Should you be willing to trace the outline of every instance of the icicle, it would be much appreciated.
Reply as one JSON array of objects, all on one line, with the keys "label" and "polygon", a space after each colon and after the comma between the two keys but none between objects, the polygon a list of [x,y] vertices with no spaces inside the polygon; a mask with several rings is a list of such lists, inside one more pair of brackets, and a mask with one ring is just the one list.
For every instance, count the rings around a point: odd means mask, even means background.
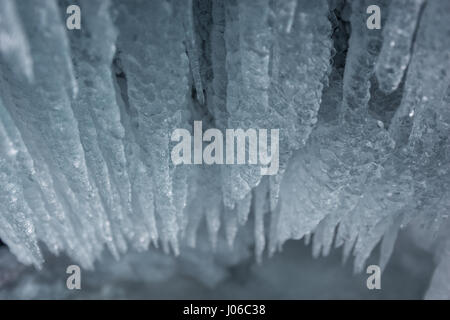
[{"label": "icicle", "polygon": [[225,5],[224,0],[212,0],[212,19],[211,42],[211,60],[213,73],[212,88],[213,93],[212,102],[207,104],[214,118],[217,128],[226,129],[227,127],[228,116],[226,108],[227,88],[226,50],[225,39]]},{"label": "icicle", "polygon": [[200,71],[200,66],[198,48],[195,29],[193,9],[193,0],[188,0],[184,20],[185,18],[186,40],[186,45],[189,58],[190,65],[191,71],[195,86],[197,99],[202,106],[205,102],[205,99],[203,91],[203,86]]},{"label": "icicle", "polygon": [[74,33],[68,33],[71,37],[71,45],[74,61],[85,61],[76,64],[75,68],[79,81],[79,98],[72,101],[74,114],[77,119],[81,142],[85,151],[85,156],[88,169],[101,198],[105,213],[103,225],[105,229],[105,240],[114,256],[118,257],[118,250],[122,253],[126,251],[127,246],[124,240],[124,235],[131,240],[134,236],[129,215],[131,211],[130,186],[126,171],[125,157],[122,142],[123,128],[120,122],[120,112],[116,102],[110,69],[114,53],[116,33],[109,16],[109,2],[90,1],[86,3],[82,1],[81,4],[86,11],[83,17],[83,27],[91,36],[78,36]]},{"label": "icicle", "polygon": [[[60,194],[61,188],[56,188],[55,184],[56,180],[51,176],[49,168],[46,162],[38,153],[35,146],[30,143],[31,139],[28,132],[24,131],[19,133],[7,111],[1,115],[7,130],[17,146],[17,150],[20,154],[20,159],[17,159],[22,171],[24,189],[27,202],[33,205],[34,212],[33,219],[36,225],[40,225],[36,231],[38,236],[47,246],[51,251],[57,253],[64,250],[77,261],[86,261],[91,259],[89,251],[89,245],[81,240],[79,230],[76,230],[77,225],[71,223],[77,219],[75,217],[70,219],[71,209],[64,204],[64,195]],[[13,101],[10,96],[3,93],[3,98],[8,98],[6,101],[8,105],[14,105]],[[42,208],[40,201],[40,195],[45,204],[46,212]],[[22,132],[27,142],[27,147],[22,141]]]},{"label": "icicle", "polygon": [[[126,76],[122,68],[120,60],[117,57],[114,61],[116,76],[114,84],[116,95],[117,104],[120,109],[120,113],[121,123],[124,129],[124,136],[123,141],[127,167],[127,171],[131,186],[131,201],[133,213],[136,217],[143,216],[143,224],[149,232],[148,236],[150,241],[156,246],[158,246],[158,231],[155,214],[153,191],[153,181],[150,173],[141,160],[141,150],[138,144],[134,130],[136,123],[134,123],[133,113],[129,113],[130,107],[128,99],[128,92]],[[144,240],[145,244],[148,241]]]},{"label": "icicle", "polygon": [[252,194],[250,193],[246,195],[244,199],[238,202],[236,208],[236,212],[238,219],[239,224],[244,226],[247,222],[249,213],[250,213],[250,209],[252,198]]},{"label": "icicle", "polygon": [[382,241],[380,251],[380,261],[379,263],[381,270],[384,270],[391,256],[394,249],[395,242],[396,242],[399,229],[398,225],[394,223],[391,227],[385,234]]},{"label": "icicle", "polygon": [[[215,200],[209,198],[213,192],[207,183],[207,180],[212,178],[211,171],[210,171],[203,167],[199,167],[194,169],[191,182],[190,180],[190,189],[186,210],[189,214],[184,232],[183,237],[187,243],[187,246],[194,248],[197,246],[197,233],[203,218],[209,209],[205,210],[205,206],[208,206],[211,201]],[[204,196],[207,201],[202,200]]]},{"label": "icicle", "polygon": [[[220,221],[221,207],[217,205],[217,202],[216,205],[207,209],[206,215],[207,225],[210,237],[210,240],[213,250],[215,250],[217,246],[218,233],[221,225]],[[219,203],[220,205],[220,200]]]},{"label": "icicle", "polygon": [[433,274],[430,285],[425,295],[425,299],[434,300],[439,299],[446,300],[450,299],[450,275],[448,271],[450,270],[450,242],[447,238],[446,244],[445,242],[440,252],[438,264]]},{"label": "icicle", "polygon": [[366,10],[369,5],[379,5],[382,11],[385,9],[385,0],[373,1],[352,1],[352,7],[351,24],[352,30],[349,42],[349,48],[345,67],[343,87],[343,101],[342,112],[351,114],[357,119],[364,118],[368,110],[368,104],[370,97],[370,79],[374,73],[375,62],[381,48],[382,42],[382,31],[377,29],[368,30],[366,23]]},{"label": "icicle", "polygon": [[311,240],[311,235],[312,234],[308,233],[304,236],[304,242],[305,246],[308,246],[310,244]]},{"label": "icicle", "polygon": [[329,215],[320,222],[318,226],[314,232],[313,239],[313,256],[318,258],[322,252],[322,256],[328,256],[330,252],[332,246],[335,233],[335,230],[337,226],[338,220],[338,215]]},{"label": "icicle", "polygon": [[92,188],[84,159],[84,154],[80,141],[77,124],[70,105],[70,96],[74,92],[75,84],[67,38],[62,23],[59,18],[58,7],[54,1],[48,1],[43,4],[38,4],[32,1],[18,2],[18,11],[23,19],[27,21],[25,28],[30,37],[30,47],[32,52],[37,52],[34,56],[34,69],[36,80],[34,84],[25,83],[9,70],[4,70],[5,85],[12,94],[7,107],[21,132],[32,145],[29,149],[34,159],[44,160],[52,167],[51,174],[60,194],[65,200],[71,213],[72,222],[84,228],[79,237],[86,242],[79,250],[80,263],[87,267],[91,267],[93,260],[100,252],[103,244],[98,238],[102,232],[96,228],[102,225],[101,206],[98,196]]},{"label": "icicle", "polygon": [[[419,28],[416,41],[413,50],[413,54],[406,78],[403,96],[401,104],[394,116],[389,131],[399,146],[403,146],[407,143],[412,127],[414,120],[424,107],[434,99],[438,99],[443,96],[446,86],[448,63],[448,48],[449,38],[446,32],[448,25],[444,21],[448,18],[445,9],[448,4],[444,1],[430,1],[426,6],[424,12]],[[443,35],[440,37],[436,35]]]},{"label": "icicle", "polygon": [[303,8],[304,3],[298,4],[298,0],[289,0],[287,1],[276,1],[277,11],[276,13],[279,19],[278,24],[279,22],[278,28],[284,33],[288,34],[292,31],[294,23],[297,6],[299,6],[301,11],[304,7]]},{"label": "icicle", "polygon": [[7,154],[14,158],[16,164],[17,178],[21,184],[26,202],[33,212],[31,216],[34,225],[38,225],[36,232],[37,237],[46,244],[50,251],[56,254],[61,250],[64,237],[61,237],[60,230],[64,227],[49,213],[41,190],[36,182],[40,180],[36,171],[33,160],[30,155],[26,147],[18,130],[9,114],[0,101],[0,119],[2,119],[4,131],[8,136],[6,140],[10,148]]},{"label": "icicle", "polygon": [[280,157],[280,166],[278,175],[270,178],[271,198],[271,210],[274,210],[278,202],[280,184],[288,162],[293,152],[304,145],[317,121],[317,115],[320,105],[324,80],[329,72],[329,63],[332,43],[330,38],[331,26],[328,20],[328,5],[326,1],[317,1],[313,3],[305,1],[275,1],[272,7],[275,16],[274,21],[276,33],[272,49],[271,62],[270,109],[270,126],[281,128]]},{"label": "icicle", "polygon": [[[271,106],[275,112],[283,117],[282,124],[286,132],[287,148],[296,150],[303,146],[317,120],[317,113],[320,106],[323,84],[330,70],[329,61],[331,57],[331,25],[328,19],[328,2],[323,0],[313,2],[304,0],[286,2],[288,1],[276,1],[273,9],[275,14],[275,27],[277,31],[272,56]],[[287,8],[294,11],[285,12]],[[293,29],[290,33],[287,29]]]},{"label": "icicle", "polygon": [[238,230],[238,218],[235,210],[227,208],[225,208],[224,216],[225,234],[227,242],[229,248],[233,248],[234,243]]},{"label": "icicle", "polygon": [[30,49],[23,29],[19,18],[17,14],[15,2],[12,0],[0,0],[0,53],[2,53],[13,69],[18,67],[19,70],[26,76],[29,81],[32,81],[34,77],[33,70],[33,60],[30,53]]},{"label": "icicle", "polygon": [[15,163],[20,155],[18,148],[10,138],[2,122],[10,120],[5,111],[1,99],[0,102],[0,140],[0,222],[1,220],[0,234],[2,238],[10,247],[11,251],[14,252],[20,261],[26,264],[33,264],[39,267],[43,261],[42,255],[37,244],[35,229],[32,219],[33,213],[26,202],[20,179],[21,175],[15,168]]},{"label": "icicle", "polygon": [[[381,241],[380,267],[385,268],[394,247],[399,226],[409,223],[413,218],[429,231],[430,238],[435,237],[448,216],[450,180],[450,74],[449,37],[450,3],[446,0],[400,0],[387,1],[229,0],[100,1],[75,0],[82,8],[82,31],[66,30],[62,18],[70,1],[0,0],[0,236],[23,263],[40,266],[43,261],[39,241],[53,253],[65,253],[85,268],[92,268],[106,245],[116,259],[130,247],[143,252],[152,243],[197,267],[206,261],[208,282],[217,283],[225,274],[225,268],[214,265],[217,257],[227,268],[247,258],[251,248],[259,263],[266,248],[270,257],[289,239],[312,241],[313,256],[328,255],[332,246],[343,246],[343,259],[354,256],[355,271],[361,271],[375,246]],[[278,175],[262,178],[259,165],[175,166],[169,155],[175,143],[170,138],[174,129],[191,129],[192,120],[203,120],[205,128],[280,129]],[[381,5],[382,30],[367,30],[367,5]],[[447,264],[443,259],[434,276],[439,280]],[[345,70],[343,59],[350,38]],[[346,28],[351,15],[351,30]]]},{"label": "icicle", "polygon": [[262,256],[265,246],[266,238],[264,226],[264,216],[268,210],[267,202],[268,190],[268,178],[263,178],[259,186],[255,188],[254,193],[254,216],[255,214],[254,223],[255,252],[256,259],[258,263],[262,263]]},{"label": "icicle", "polygon": [[[226,2],[226,30],[225,35],[227,54],[228,85],[227,90],[227,110],[230,116],[228,123],[228,128],[241,128],[246,130],[250,128],[268,128],[267,117],[266,113],[269,107],[268,92],[270,82],[269,73],[269,62],[270,54],[269,49],[271,41],[271,30],[269,24],[269,0],[247,1],[232,1]],[[232,209],[236,201],[242,200],[261,179],[260,168],[255,165],[242,165],[229,168],[230,183],[224,183],[224,204]]]},{"label": "icicle", "polygon": [[397,89],[409,64],[411,47],[414,34],[419,18],[420,11],[425,0],[392,0],[389,5],[389,15],[385,25],[383,27],[383,44],[376,65],[376,71],[379,87],[384,91],[388,93]]},{"label": "icicle", "polygon": [[[132,120],[139,129],[133,128],[145,164],[152,173],[153,180],[159,182],[153,188],[155,211],[161,222],[160,236],[163,246],[167,250],[170,245],[174,251],[178,252],[178,238],[179,227],[177,223],[178,216],[174,202],[173,177],[173,169],[170,163],[169,141],[172,130],[178,128],[187,127],[189,85],[188,81],[189,63],[183,42],[185,35],[182,24],[177,23],[187,8],[185,2],[179,1],[172,3],[142,3],[138,6],[132,1],[125,3],[118,4],[121,9],[121,13],[119,17],[119,27],[124,30],[119,35],[118,45],[121,52],[120,57],[127,79],[128,101],[133,113]],[[142,30],[137,37],[133,40],[136,30]],[[141,69],[140,65],[147,65],[145,69]],[[177,181],[177,183],[186,183],[186,181]],[[146,32],[150,28],[152,32]]]},{"label": "icicle", "polygon": [[[450,113],[449,109],[450,103],[450,76],[447,71],[450,67],[448,51],[444,53],[439,45],[448,46],[450,42],[448,38],[440,39],[439,35],[448,34],[450,29],[449,25],[434,23],[432,28],[426,27],[420,29],[418,37],[426,37],[435,36],[434,45],[428,48],[426,57],[422,56],[426,61],[421,62],[430,64],[439,69],[429,72],[435,72],[434,77],[426,78],[435,85],[424,86],[417,90],[422,99],[415,109],[415,113],[411,127],[408,142],[403,150],[408,156],[408,162],[404,161],[412,168],[414,180],[415,196],[413,204],[415,205],[410,211],[408,217],[419,216],[423,226],[427,229],[431,237],[436,236],[441,224],[445,222],[445,218],[448,214],[449,203],[448,198],[450,171],[448,164],[450,160],[448,138],[450,134]],[[428,4],[424,13],[424,21],[432,21],[436,15],[440,19],[448,18],[448,11],[441,8],[449,8],[446,1],[445,5],[437,3]],[[427,211],[427,215],[420,214]]]}]

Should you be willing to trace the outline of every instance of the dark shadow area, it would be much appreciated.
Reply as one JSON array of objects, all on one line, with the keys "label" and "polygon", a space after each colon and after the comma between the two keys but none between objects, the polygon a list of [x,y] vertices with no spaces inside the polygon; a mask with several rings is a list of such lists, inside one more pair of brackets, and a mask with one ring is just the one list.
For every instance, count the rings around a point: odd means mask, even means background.
[{"label": "dark shadow area", "polygon": [[[163,254],[153,249],[145,253],[130,253],[124,256],[121,261],[115,261],[107,256],[97,265],[95,271],[82,270],[82,289],[71,291],[66,288],[66,267],[74,263],[65,257],[48,256],[42,272],[30,267],[22,269],[20,273],[11,271],[19,269],[14,257],[4,249],[0,251],[0,259],[7,267],[0,265],[0,273],[7,270],[15,278],[3,281],[8,284],[0,287],[0,299],[201,299],[422,299],[427,289],[434,267],[431,255],[412,244],[409,238],[404,234],[399,237],[392,257],[381,277],[381,290],[369,290],[366,285],[369,273],[354,274],[351,257],[346,264],[342,264],[342,253],[340,249],[334,249],[328,257],[312,258],[311,245],[307,246],[301,241],[288,241],[281,252],[276,254],[273,258],[265,258],[261,264],[257,264],[251,256],[229,267],[213,265],[207,258],[196,265],[186,265],[185,259]],[[202,280],[211,276],[215,271],[226,275],[214,285],[206,285]],[[377,264],[378,247],[366,265]],[[188,273],[183,271],[186,267],[191,269]]]}]

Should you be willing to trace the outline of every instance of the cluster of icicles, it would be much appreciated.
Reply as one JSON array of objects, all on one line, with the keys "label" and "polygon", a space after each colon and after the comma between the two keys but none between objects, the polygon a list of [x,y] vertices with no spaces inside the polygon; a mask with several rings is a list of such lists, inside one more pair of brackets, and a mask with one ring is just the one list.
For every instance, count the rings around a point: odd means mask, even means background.
[{"label": "cluster of icicles", "polygon": [[[360,271],[375,246],[381,241],[380,265],[385,266],[392,251],[399,228],[413,221],[428,229],[431,238],[445,223],[450,202],[450,89],[450,2],[446,0],[352,0],[189,0],[128,1],[76,0],[0,0],[0,237],[22,263],[42,266],[42,245],[55,254],[64,252],[88,269],[106,246],[117,259],[130,248],[144,251],[152,244],[177,254],[186,246],[195,246],[198,230],[208,232],[212,253],[220,240],[232,246],[239,229],[246,224],[253,227],[255,255],[259,261],[265,249],[271,255],[289,239],[312,238],[314,255],[328,254],[332,246],[344,247],[344,256],[355,255],[355,268]],[[280,169],[278,175],[261,177],[258,165],[174,166],[170,160],[170,134],[176,127],[191,130],[194,119],[212,128],[280,128]],[[82,30],[66,30],[66,7],[75,3],[81,7]],[[377,4],[381,9],[382,29],[368,30],[366,6]]]}]

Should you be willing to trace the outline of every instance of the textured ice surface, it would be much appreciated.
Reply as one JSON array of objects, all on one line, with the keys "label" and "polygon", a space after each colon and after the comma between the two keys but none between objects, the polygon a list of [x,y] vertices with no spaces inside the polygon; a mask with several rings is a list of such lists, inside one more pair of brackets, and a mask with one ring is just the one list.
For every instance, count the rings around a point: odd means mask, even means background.
[{"label": "textured ice surface", "polygon": [[[291,239],[311,240],[313,256],[329,255],[333,247],[342,247],[344,260],[353,255],[355,271],[362,271],[374,248],[380,243],[379,265],[385,269],[395,246],[398,231],[409,224],[423,230],[410,236],[428,244],[426,250],[435,254],[438,265],[426,297],[449,298],[449,219],[450,199],[450,2],[446,0],[319,0],[315,1],[299,0],[108,0],[0,0],[0,237],[22,264],[44,267],[44,252],[63,253],[85,268],[93,268],[96,261],[105,261],[106,249],[117,260],[130,251],[151,251],[142,258],[142,264],[155,264],[169,272],[202,273],[205,286],[212,286],[223,280],[225,269],[249,257],[248,249],[260,263],[264,252],[272,255]],[[203,120],[203,128],[280,129],[280,167],[277,175],[261,177],[259,165],[173,165],[170,159],[172,130],[180,127],[193,131],[193,120]],[[82,9],[82,30],[66,30],[66,6],[77,3]],[[380,6],[382,29],[369,30],[366,25],[368,5]],[[172,259],[157,250],[179,255],[182,267],[175,271]],[[221,267],[214,266],[219,258]]]}]

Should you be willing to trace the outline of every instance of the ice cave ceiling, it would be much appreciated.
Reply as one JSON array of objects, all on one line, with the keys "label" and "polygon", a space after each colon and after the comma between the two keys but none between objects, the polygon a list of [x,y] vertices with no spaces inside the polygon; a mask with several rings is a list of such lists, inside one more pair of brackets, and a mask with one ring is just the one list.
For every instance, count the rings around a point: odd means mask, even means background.
[{"label": "ice cave ceiling", "polygon": [[[201,250],[205,260],[227,247],[251,247],[257,260],[265,264],[266,255],[273,256],[290,238],[311,241],[314,256],[328,255],[334,247],[342,247],[344,258],[351,257],[356,271],[362,271],[373,249],[380,243],[379,265],[384,268],[389,260],[400,229],[411,228],[411,237],[436,256],[437,266],[428,291],[428,297],[450,297],[450,244],[448,220],[450,201],[450,0],[161,0],[155,1],[121,0],[0,0],[0,237],[21,263],[38,267],[45,265],[42,251],[65,254],[83,267],[91,270],[106,250],[118,260],[128,251],[146,251],[155,247],[175,256],[186,250]],[[251,128],[279,128],[279,169],[277,175],[261,176],[259,165],[174,165],[170,159],[172,131],[180,127],[192,132],[194,120],[202,121],[204,129]],[[74,3],[81,7],[82,30],[67,30],[65,8]],[[368,29],[366,22],[370,4],[381,7],[381,29]]]}]

